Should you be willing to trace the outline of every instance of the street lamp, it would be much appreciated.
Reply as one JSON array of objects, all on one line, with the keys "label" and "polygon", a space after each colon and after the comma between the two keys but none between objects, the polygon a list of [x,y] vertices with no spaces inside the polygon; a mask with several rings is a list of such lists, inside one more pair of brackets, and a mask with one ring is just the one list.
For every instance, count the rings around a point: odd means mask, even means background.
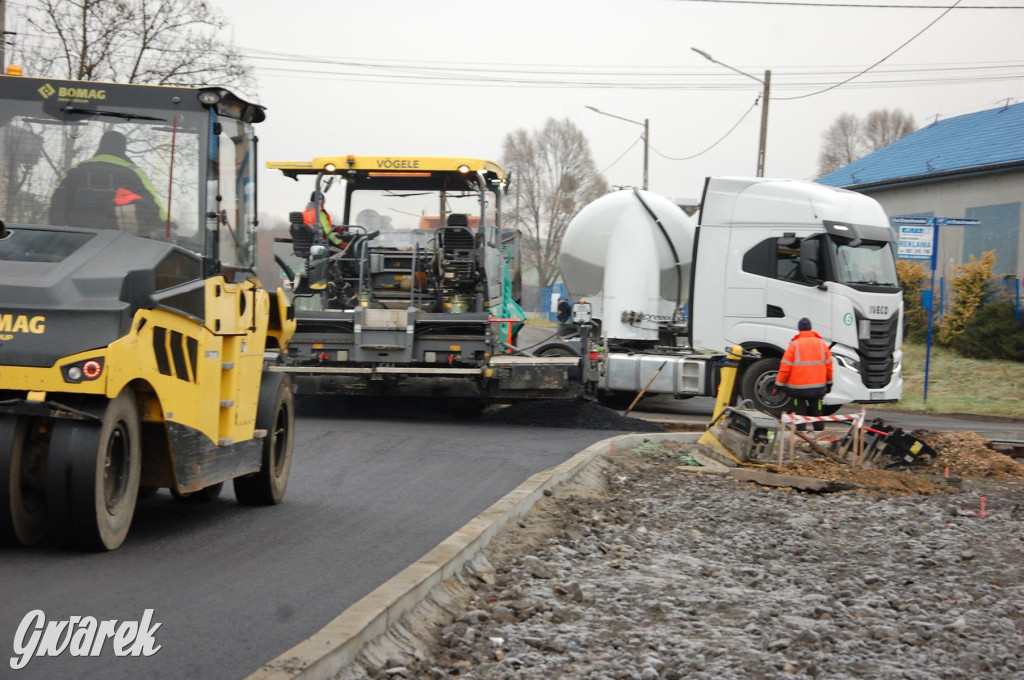
[{"label": "street lamp", "polygon": [[766,152],[766,140],[771,71],[766,69],[763,80],[726,64],[714,59],[709,53],[694,47],[690,49],[712,62],[761,83],[763,87],[761,124],[757,168],[757,176],[763,178]]},{"label": "street lamp", "polygon": [[586,105],[587,108],[597,113],[642,126],[644,129],[643,135],[644,145],[643,187],[644,191],[648,189],[649,146],[649,119],[645,118],[642,123],[637,121],[599,110],[593,106]]}]

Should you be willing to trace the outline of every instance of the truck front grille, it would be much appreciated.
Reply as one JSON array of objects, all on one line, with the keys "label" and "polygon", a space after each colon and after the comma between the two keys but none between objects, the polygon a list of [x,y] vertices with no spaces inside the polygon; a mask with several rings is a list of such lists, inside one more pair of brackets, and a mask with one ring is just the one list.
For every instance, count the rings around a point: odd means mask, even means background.
[{"label": "truck front grille", "polygon": [[[858,354],[860,361],[861,376],[863,384],[870,389],[881,389],[888,385],[891,380],[894,366],[894,350],[899,317],[898,312],[888,319],[882,320],[870,320],[870,338],[859,338]],[[856,312],[857,328],[865,318]]]}]

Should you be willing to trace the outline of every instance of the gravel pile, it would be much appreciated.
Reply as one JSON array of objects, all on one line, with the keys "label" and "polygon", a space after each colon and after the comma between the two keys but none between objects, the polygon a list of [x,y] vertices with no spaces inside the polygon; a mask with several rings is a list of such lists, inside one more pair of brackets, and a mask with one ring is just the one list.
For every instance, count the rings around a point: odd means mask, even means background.
[{"label": "gravel pile", "polygon": [[[965,480],[959,491],[916,495],[865,490],[816,495],[762,487],[686,470],[686,449],[645,445],[645,451],[616,454],[606,463],[606,488],[596,491],[561,487],[518,524],[492,542],[488,557],[495,571],[472,581],[466,606],[454,612],[416,652],[367,670],[367,676],[417,678],[650,680],[748,678],[913,678],[1024,678],[1024,488],[1021,481]],[[988,497],[985,517],[980,517],[980,495]]]},{"label": "gravel pile", "polygon": [[489,422],[504,425],[518,425],[538,427],[553,427],[643,433],[664,432],[664,428],[642,419],[625,416],[616,411],[594,402],[570,400],[545,400],[520,403],[501,408],[486,415],[485,419]]},{"label": "gravel pile", "polygon": [[1019,479],[1024,477],[1024,467],[1006,455],[992,450],[990,441],[974,433],[955,432],[957,433],[920,433],[920,438],[935,449],[938,453],[931,466],[940,470],[947,465],[956,474],[967,477],[981,477],[995,479]]}]

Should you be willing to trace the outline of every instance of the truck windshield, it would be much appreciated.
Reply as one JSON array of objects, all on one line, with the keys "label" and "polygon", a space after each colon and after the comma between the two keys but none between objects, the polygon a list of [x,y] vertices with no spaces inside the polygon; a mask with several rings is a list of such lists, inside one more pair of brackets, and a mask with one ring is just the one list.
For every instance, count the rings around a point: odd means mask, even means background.
[{"label": "truck windshield", "polygon": [[891,243],[863,241],[854,247],[848,239],[831,239],[830,241],[836,266],[836,282],[852,285],[863,285],[893,287],[899,287]]},{"label": "truck windshield", "polygon": [[34,224],[120,230],[148,238],[181,242],[201,251],[203,244],[199,176],[201,139],[206,133],[208,119],[203,113],[139,108],[124,110],[112,105],[91,109],[68,106],[61,108],[34,100],[4,100],[4,110],[0,118],[0,218],[8,224]]}]

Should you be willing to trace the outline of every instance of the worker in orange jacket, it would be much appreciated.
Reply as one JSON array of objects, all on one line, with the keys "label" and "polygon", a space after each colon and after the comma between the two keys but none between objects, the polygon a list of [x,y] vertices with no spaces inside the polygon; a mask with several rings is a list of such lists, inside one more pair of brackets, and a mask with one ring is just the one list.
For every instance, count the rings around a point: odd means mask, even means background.
[{"label": "worker in orange jacket", "polygon": [[[780,367],[776,379],[775,390],[784,390],[793,400],[794,412],[799,415],[818,416],[823,414],[823,397],[831,390],[833,378],[833,367],[832,356],[828,345],[817,332],[813,331],[809,319],[801,318],[798,323],[798,334],[792,338],[780,363]],[[824,422],[816,422],[812,425],[816,431],[824,431]],[[796,430],[805,431],[805,424],[799,424]]]}]

